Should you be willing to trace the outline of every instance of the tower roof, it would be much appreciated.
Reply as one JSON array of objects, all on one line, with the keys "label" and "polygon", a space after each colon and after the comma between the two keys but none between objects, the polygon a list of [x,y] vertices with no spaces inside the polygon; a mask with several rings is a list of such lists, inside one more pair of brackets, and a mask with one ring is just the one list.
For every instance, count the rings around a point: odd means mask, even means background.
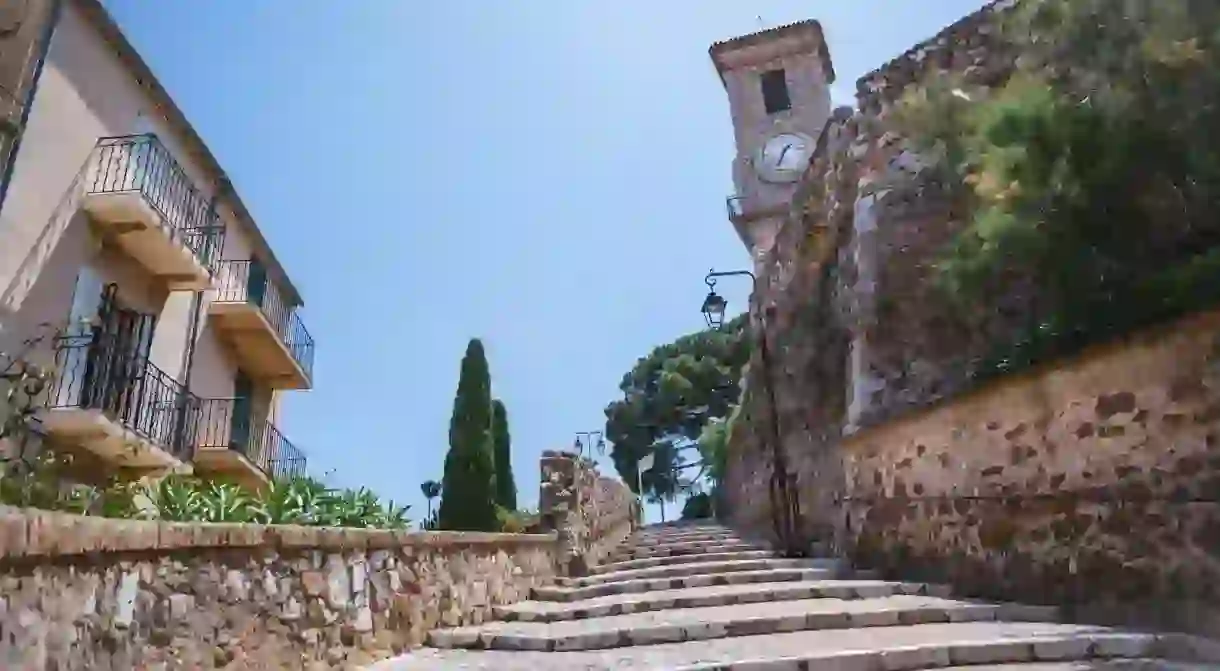
[{"label": "tower roof", "polygon": [[814,38],[817,50],[821,60],[827,85],[835,82],[835,73],[829,51],[820,21],[808,19],[771,28],[713,43],[708,50],[723,83],[725,70],[728,69],[724,60],[724,54],[777,41],[787,37],[795,37],[803,35]]}]

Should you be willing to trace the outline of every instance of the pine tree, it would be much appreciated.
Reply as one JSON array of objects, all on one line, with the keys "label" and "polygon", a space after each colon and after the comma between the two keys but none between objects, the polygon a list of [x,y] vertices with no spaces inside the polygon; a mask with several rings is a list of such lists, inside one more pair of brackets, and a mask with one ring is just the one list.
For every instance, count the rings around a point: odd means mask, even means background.
[{"label": "pine tree", "polygon": [[497,503],[503,508],[510,510],[515,510],[517,506],[517,493],[512,469],[511,456],[511,441],[506,410],[504,404],[498,399],[493,402],[493,419],[492,430],[495,453]]},{"label": "pine tree", "polygon": [[462,361],[449,435],[450,448],[445,460],[441,502],[438,515],[441,530],[497,531],[494,445],[491,432],[492,408],[488,367],[482,342],[477,338],[470,341]]}]

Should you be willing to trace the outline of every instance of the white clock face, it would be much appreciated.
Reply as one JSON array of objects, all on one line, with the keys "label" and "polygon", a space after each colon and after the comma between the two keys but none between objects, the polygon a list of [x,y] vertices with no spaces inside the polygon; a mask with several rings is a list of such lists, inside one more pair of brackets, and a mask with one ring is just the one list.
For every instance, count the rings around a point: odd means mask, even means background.
[{"label": "white clock face", "polygon": [[756,167],[761,179],[770,182],[787,183],[797,181],[805,169],[813,149],[812,140],[803,134],[793,133],[781,133],[770,138],[762,146],[756,161]]}]

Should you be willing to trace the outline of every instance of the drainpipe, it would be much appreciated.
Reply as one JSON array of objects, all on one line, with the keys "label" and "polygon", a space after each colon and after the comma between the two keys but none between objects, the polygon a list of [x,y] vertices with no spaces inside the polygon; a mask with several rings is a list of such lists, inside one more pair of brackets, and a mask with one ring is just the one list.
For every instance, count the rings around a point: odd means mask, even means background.
[{"label": "drainpipe", "polygon": [[36,47],[37,53],[31,84],[22,105],[22,110],[15,129],[13,129],[13,140],[0,175],[0,211],[3,208],[24,131],[27,124],[51,42],[62,8],[62,0],[51,0],[48,20]]}]

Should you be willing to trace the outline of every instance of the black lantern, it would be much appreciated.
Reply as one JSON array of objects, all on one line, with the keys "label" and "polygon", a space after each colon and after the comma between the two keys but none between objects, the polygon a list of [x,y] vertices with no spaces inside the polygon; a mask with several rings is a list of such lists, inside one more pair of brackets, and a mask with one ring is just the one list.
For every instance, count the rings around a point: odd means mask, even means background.
[{"label": "black lantern", "polygon": [[586,432],[577,432],[574,447],[575,451],[583,456],[583,450],[585,443],[582,439],[582,437],[587,440],[590,447],[590,456],[592,456],[593,449],[597,450],[598,455],[605,455],[605,444],[604,437],[601,431],[588,431]]},{"label": "black lantern", "polygon": [[702,305],[701,310],[705,318],[708,327],[712,329],[719,329],[722,327],[727,306],[727,301],[714,291],[714,282],[709,281],[709,292]]}]

